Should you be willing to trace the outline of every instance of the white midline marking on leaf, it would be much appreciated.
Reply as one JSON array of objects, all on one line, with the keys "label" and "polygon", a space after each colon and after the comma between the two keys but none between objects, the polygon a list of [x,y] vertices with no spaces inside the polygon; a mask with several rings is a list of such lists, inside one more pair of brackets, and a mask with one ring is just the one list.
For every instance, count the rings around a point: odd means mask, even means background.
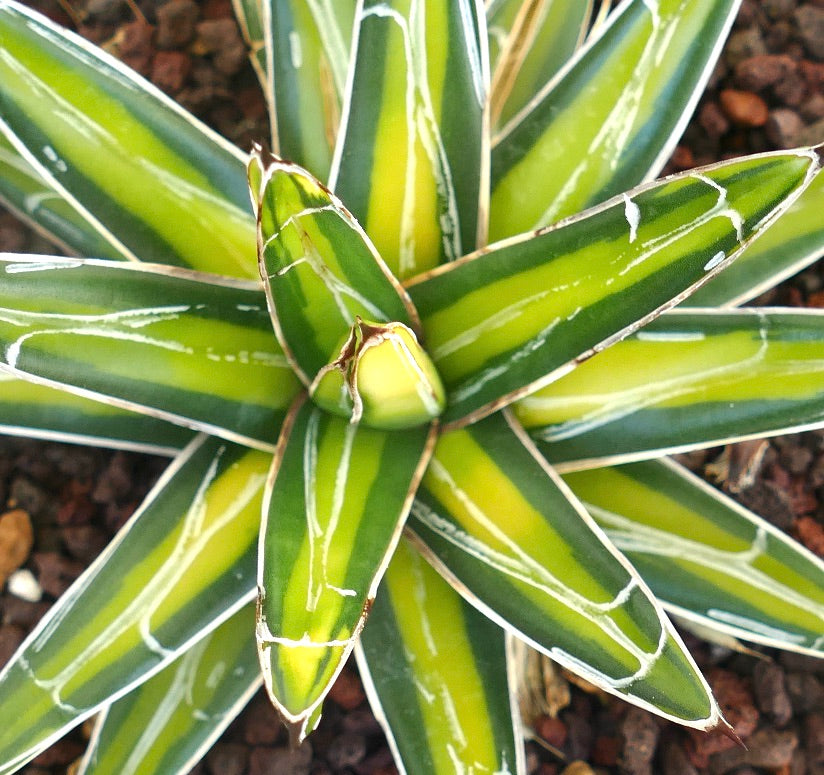
[{"label": "white midline marking on leaf", "polygon": [[[266,479],[266,473],[248,477],[229,508],[223,508],[212,516],[207,527],[205,521],[210,508],[207,492],[214,482],[220,460],[226,449],[222,445],[217,451],[199,485],[191,506],[183,516],[179,536],[167,558],[141,591],[91,642],[73,661],[51,679],[38,678],[25,659],[21,664],[36,685],[51,694],[54,703],[60,707],[78,711],[60,698],[62,688],[90,661],[109,648],[114,641],[136,626],[148,650],[156,654],[164,661],[174,655],[174,650],[160,645],[150,629],[153,614],[166,603],[167,595],[176,588],[202,553],[203,548],[245,508]],[[73,608],[67,605],[58,615],[54,616],[30,646],[32,652],[37,653],[48,643],[51,635],[62,623],[63,619]],[[74,596],[81,594],[83,590],[79,588]]]},{"label": "white midline marking on leaf", "polygon": [[85,264],[80,260],[66,259],[61,259],[54,262],[42,261],[28,261],[17,263],[9,263],[5,265],[4,270],[6,274],[15,274],[20,273],[51,270],[68,269],[81,267]]},{"label": "white midline marking on leaf", "polygon": [[343,95],[345,88],[347,65],[349,61],[349,46],[345,44],[332,4],[341,0],[305,0],[313,17],[322,46],[332,73],[338,95]]},{"label": "white midline marking on leaf", "polygon": [[[364,309],[368,310],[368,314],[379,320],[387,319],[387,315],[368,298],[336,276],[330,269],[322,255],[312,246],[312,250],[306,251],[306,242],[301,238],[304,254],[280,268],[273,274],[269,274],[270,281],[282,276],[290,270],[302,264],[306,263],[324,284],[332,296],[342,318],[348,326],[352,322],[353,312],[347,305],[345,297],[349,297]],[[317,208],[308,208],[287,218],[278,230],[264,242],[264,251],[272,241],[279,240],[283,231],[291,225],[301,236],[307,234],[300,223],[301,217],[311,217],[321,212],[330,211],[346,222],[333,204]]]},{"label": "white midline marking on leaf", "polygon": [[300,36],[296,31],[292,30],[288,35],[290,60],[292,66],[295,70],[299,70],[302,66],[303,62],[303,57],[301,40]]},{"label": "white midline marking on leaf", "polygon": [[346,424],[344,442],[339,465],[336,470],[331,509],[327,519],[322,519],[318,509],[316,488],[318,484],[325,485],[326,481],[317,470],[320,412],[313,411],[307,423],[304,451],[304,485],[306,504],[307,537],[309,554],[309,572],[306,602],[306,611],[312,613],[316,611],[325,589],[346,597],[357,596],[357,591],[330,584],[327,573],[331,548],[343,508],[353,445],[357,431],[357,425]]},{"label": "white midline marking on leaf", "polygon": [[638,227],[640,222],[640,208],[635,202],[634,203],[626,193],[622,195],[625,205],[625,216],[630,228],[629,242],[632,243],[636,240]]},{"label": "white midline marking on leaf", "polygon": [[447,260],[452,262],[464,252],[461,247],[458,207],[450,169],[435,113],[432,97],[426,77],[427,68],[426,53],[426,18],[425,5],[418,0],[412,0],[408,23],[401,13],[384,4],[376,5],[364,11],[362,18],[373,16],[393,21],[398,25],[402,37],[407,68],[406,101],[407,146],[404,200],[400,219],[399,252],[399,271],[402,276],[414,273],[417,267],[415,238],[416,232],[415,193],[417,173],[416,143],[419,139],[430,163],[430,171],[445,208],[439,219],[442,246]]},{"label": "white midline marking on leaf", "polygon": [[819,604],[759,570],[754,564],[759,557],[766,556],[767,542],[770,534],[760,525],[749,548],[737,552],[719,549],[642,524],[608,510],[588,504],[586,508],[603,523],[612,543],[623,552],[635,552],[682,559],[726,574],[773,597],[777,597],[801,609],[812,613],[824,622],[824,605]]},{"label": "white midline marking on leaf", "polygon": [[131,751],[120,771],[120,775],[134,775],[139,772],[146,756],[179,706],[191,695],[199,664],[210,638],[206,637],[193,646],[180,660],[175,669],[173,681],[163,696],[159,704],[153,707],[151,718],[140,733],[135,742],[131,743]]},{"label": "white midline marking on leaf", "polygon": [[626,584],[610,602],[594,603],[564,584],[506,534],[454,481],[447,469],[434,457],[430,463],[429,472],[445,483],[476,523],[507,547],[511,554],[505,556],[417,501],[413,506],[414,515],[444,539],[504,574],[536,589],[573,610],[603,631],[638,660],[643,670],[649,657],[657,658],[660,646],[651,655],[632,641],[607,614],[624,605],[637,585],[637,580],[631,575]]},{"label": "white midline marking on leaf", "polygon": [[[652,67],[653,62],[657,64],[667,48],[666,44],[674,33],[681,18],[681,14],[673,14],[668,25],[663,25],[656,3],[645,2],[650,12],[651,31],[647,33],[644,48],[624,87],[615,100],[613,108],[600,123],[600,128],[593,138],[586,152],[550,205],[540,217],[538,224],[542,225],[554,222],[569,198],[578,191],[578,180],[585,172],[602,178],[598,172],[593,172],[591,166],[600,167],[605,161],[612,172],[618,168],[639,117],[645,90],[644,74],[657,69]],[[633,33],[637,37],[641,31],[637,30]]]},{"label": "white midline marking on leaf", "polygon": [[688,176],[700,181],[713,188],[720,194],[715,206],[721,214],[729,218],[735,228],[737,239],[739,243],[743,242],[743,230],[744,220],[740,213],[736,210],[727,206],[727,190],[709,177],[700,173],[693,173]]},{"label": "white midline marking on leaf", "polygon": [[[564,440],[575,437],[648,408],[658,406],[701,391],[709,383],[716,382],[726,375],[735,376],[759,371],[758,367],[766,358],[769,346],[768,321],[761,311],[755,312],[760,321],[758,350],[744,359],[730,363],[677,375],[668,379],[658,379],[626,390],[587,394],[587,403],[597,407],[593,410],[572,419],[549,425],[545,428],[532,434],[536,438],[547,442]],[[565,396],[556,397],[536,395],[523,399],[524,404],[534,411],[555,411],[570,404],[570,398]],[[653,333],[647,337],[652,341],[692,341],[690,333],[684,339],[670,338],[662,331],[662,339],[656,339]]]}]

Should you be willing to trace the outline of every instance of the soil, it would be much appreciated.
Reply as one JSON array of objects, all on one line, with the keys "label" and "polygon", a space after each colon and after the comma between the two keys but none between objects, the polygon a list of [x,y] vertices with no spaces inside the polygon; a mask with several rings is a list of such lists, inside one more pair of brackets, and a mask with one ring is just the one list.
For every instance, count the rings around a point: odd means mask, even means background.
[{"label": "soil", "polygon": [[[757,647],[741,654],[684,633],[684,638],[710,682],[727,717],[746,744],[744,749],[723,736],[688,731],[598,692],[563,673],[554,672],[547,697],[529,714],[528,771],[542,775],[655,775],[824,775],[824,661]],[[0,518],[0,585],[8,572],[22,568],[16,579],[43,591],[40,601],[29,601],[5,587],[0,595],[0,664],[4,663],[45,611],[107,543],[140,502],[168,461],[160,458],[0,436],[0,501],[7,509]],[[698,109],[668,167],[668,172],[747,153],[824,141],[824,0],[744,0],[731,36]],[[241,147],[267,136],[265,105],[234,22],[229,0],[170,0],[161,6],[152,0],[87,0],[61,4],[45,0],[37,7],[115,53]],[[258,694],[193,772],[215,775],[387,775],[396,772],[383,735],[369,709],[355,669],[348,667],[333,689],[318,730],[300,750],[290,751],[285,733],[263,694]],[[824,557],[824,430],[701,451],[681,458],[691,467]],[[824,269],[821,262],[761,297],[756,303],[824,307]],[[88,725],[70,734],[22,770],[29,775],[68,772],[84,748]],[[0,251],[52,252],[49,245],[0,209]]]}]

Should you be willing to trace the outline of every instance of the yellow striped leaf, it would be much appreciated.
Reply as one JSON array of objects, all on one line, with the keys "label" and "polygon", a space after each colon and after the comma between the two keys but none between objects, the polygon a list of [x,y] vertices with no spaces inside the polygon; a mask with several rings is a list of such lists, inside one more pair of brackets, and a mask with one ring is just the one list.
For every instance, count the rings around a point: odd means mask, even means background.
[{"label": "yellow striped leaf", "polygon": [[493,142],[490,235],[492,241],[549,224],[634,186],[655,174],[663,165],[682,132],[712,70],[738,6],[738,0],[625,0],[565,69],[563,77],[547,85],[528,110],[514,119]]},{"label": "yellow striped leaf", "polygon": [[148,82],[100,49],[11,0],[0,0],[0,131],[8,134],[15,146],[55,188],[82,210],[108,242],[130,259],[167,263],[248,278],[257,277],[254,256],[254,223],[250,213],[241,152],[200,123]]},{"label": "yellow striped leaf", "polygon": [[808,187],[781,217],[770,226],[759,239],[749,246],[729,269],[719,275],[684,302],[683,306],[698,307],[720,306],[727,307],[740,304],[754,298],[783,280],[800,271],[824,254],[824,219],[820,216],[824,209],[824,175],[818,174]]},{"label": "yellow striped leaf", "polygon": [[734,637],[820,657],[824,655],[824,563],[773,526],[721,494],[677,464],[663,460],[568,474],[565,478],[616,546],[628,557],[656,595],[675,614]]},{"label": "yellow striped leaf", "polygon": [[5,722],[0,729],[0,759],[9,773],[104,705],[152,676],[253,597],[255,584],[255,550],[265,478],[272,455],[200,436],[180,455],[115,540],[48,613],[0,674]]},{"label": "yellow striped leaf", "polygon": [[250,174],[255,186],[258,170],[262,170],[258,198],[258,237],[260,268],[266,291],[273,323],[282,346],[304,384],[309,386],[320,370],[338,356],[357,317],[380,323],[395,321],[419,327],[417,315],[406,293],[391,273],[360,226],[337,198],[306,171],[295,165],[275,161],[267,165],[259,158],[254,159]]},{"label": "yellow striped leaf", "polygon": [[743,309],[731,311],[715,310],[675,311],[667,313],[626,339],[579,366],[573,372],[514,404],[514,411],[549,460],[567,470],[658,456],[671,452],[723,444],[732,440],[804,430],[824,425],[824,310],[799,310]]},{"label": "yellow striped leaf", "polygon": [[522,773],[526,770],[517,707],[509,680],[504,632],[462,600],[406,542],[401,542],[393,557],[355,652],[370,703],[383,727],[398,764],[410,775],[452,775],[456,772]]},{"label": "yellow striped leaf", "polygon": [[106,709],[98,716],[90,743],[76,775],[171,775],[188,773],[242,709],[262,683],[255,651],[253,623],[255,610],[248,604],[190,648],[173,663]]},{"label": "yellow striped leaf", "polygon": [[460,256],[484,241],[487,180],[484,111],[486,100],[486,40],[482,43],[473,0],[364,0],[356,25],[357,51],[331,175],[331,186],[364,226],[393,273],[401,280]]},{"label": "yellow striped leaf", "polygon": [[341,112],[340,101],[345,88],[356,2],[351,0],[262,0],[267,54],[268,52],[266,92],[272,107],[273,150],[280,156],[304,167],[317,177],[327,180]]},{"label": "yellow striped leaf", "polygon": [[329,415],[299,398],[284,425],[266,491],[261,528],[257,641],[266,688],[295,740],[302,740],[317,724],[321,703],[352,649],[372,603],[377,586],[396,545],[415,490],[430,453],[433,435],[427,427],[393,432],[372,429]]},{"label": "yellow striped leaf", "polygon": [[601,688],[660,715],[687,725],[705,729],[719,723],[719,711],[703,678],[659,606],[630,564],[613,548],[577,500],[544,461],[514,420],[500,413],[469,427],[440,436],[414,505],[409,526],[445,577],[470,601],[494,621]]},{"label": "yellow striped leaf", "polygon": [[561,377],[578,363],[636,329],[665,309],[674,305],[718,272],[804,189],[819,168],[815,150],[753,156],[648,184],[546,230],[505,241],[406,283],[421,317],[426,347],[447,389],[447,409],[442,419],[449,425],[462,425]]},{"label": "yellow striped leaf", "polygon": [[0,256],[0,343],[4,349],[0,365],[12,374],[63,387],[82,396],[90,397],[273,451],[279,425],[299,386],[272,332],[263,294],[251,283],[161,267],[53,257]]}]

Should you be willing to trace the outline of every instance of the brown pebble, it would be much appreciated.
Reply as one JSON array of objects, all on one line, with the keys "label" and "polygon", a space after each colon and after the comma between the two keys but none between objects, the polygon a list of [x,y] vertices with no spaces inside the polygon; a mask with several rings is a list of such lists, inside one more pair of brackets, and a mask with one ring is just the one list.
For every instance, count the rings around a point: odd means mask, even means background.
[{"label": "brown pebble", "polygon": [[786,725],[792,715],[792,707],[786,686],[784,669],[774,662],[760,661],[755,666],[753,674],[753,684],[754,692],[758,706],[763,713],[772,718],[774,722],[780,726]]},{"label": "brown pebble", "polygon": [[86,567],[83,563],[70,559],[57,552],[34,552],[33,558],[38,570],[37,578],[43,590],[48,594],[56,598],[62,595],[83,571]]},{"label": "brown pebble", "polygon": [[800,116],[795,111],[788,108],[778,108],[770,112],[766,125],[767,136],[775,146],[785,149],[794,147],[800,134],[804,127],[804,123]]},{"label": "brown pebble", "polygon": [[735,79],[738,86],[745,90],[758,92],[791,75],[795,77],[797,69],[797,64],[793,59],[785,55],[774,55],[769,54],[750,57],[739,62],[735,69]]},{"label": "brown pebble", "polygon": [[365,699],[365,694],[359,677],[352,670],[344,669],[333,684],[328,694],[329,698],[346,710],[351,710],[357,707],[363,703]]},{"label": "brown pebble", "polygon": [[311,767],[312,751],[311,743],[305,742],[295,749],[259,747],[253,749],[250,756],[248,775],[308,775]]},{"label": "brown pebble", "polygon": [[215,68],[220,72],[226,75],[235,75],[246,62],[246,49],[235,21],[229,18],[201,21],[197,26],[197,40],[198,50],[212,55]]},{"label": "brown pebble", "polygon": [[596,738],[593,748],[592,760],[594,764],[607,767],[615,767],[623,748],[623,742],[620,737],[607,735],[601,735]]},{"label": "brown pebble", "polygon": [[544,715],[539,717],[535,724],[535,731],[541,738],[554,747],[559,749],[563,748],[567,738],[567,727],[561,719]]},{"label": "brown pebble", "polygon": [[56,742],[32,760],[34,765],[46,768],[54,768],[67,765],[80,756],[83,752],[83,746],[78,742],[70,737],[66,737]]},{"label": "brown pebble", "polygon": [[671,739],[667,744],[663,746],[662,756],[663,762],[663,775],[698,775],[698,771],[693,766],[690,762],[685,751],[678,743],[675,739]]},{"label": "brown pebble", "polygon": [[660,733],[660,727],[651,714],[633,706],[628,712],[621,726],[621,730],[624,740],[624,744],[620,759],[621,770],[629,775],[653,775],[652,762]]},{"label": "brown pebble", "polygon": [[206,761],[209,771],[215,775],[243,775],[248,765],[249,753],[248,747],[237,743],[225,743],[219,742],[206,754]]},{"label": "brown pebble", "polygon": [[716,102],[711,101],[704,104],[701,108],[698,117],[698,121],[700,125],[710,137],[715,138],[721,137],[729,130],[730,126],[729,121]]},{"label": "brown pebble", "polygon": [[134,21],[120,27],[114,41],[114,53],[125,64],[142,75],[149,76],[151,61],[154,52],[154,46],[153,42],[154,28],[141,21]]},{"label": "brown pebble", "polygon": [[88,564],[99,555],[109,542],[109,537],[106,532],[93,525],[70,525],[63,528],[62,533],[62,538],[68,552],[76,559]]},{"label": "brown pebble", "polygon": [[200,13],[197,4],[191,0],[171,0],[157,9],[157,47],[162,50],[182,48],[194,38],[197,21]]},{"label": "brown pebble", "polygon": [[804,723],[804,737],[807,760],[811,763],[824,763],[824,713],[816,712],[806,716]]},{"label": "brown pebble", "polygon": [[0,516],[0,587],[4,584],[10,574],[19,568],[27,560],[33,546],[34,536],[31,521],[27,512],[21,509],[15,509]]},{"label": "brown pebble", "polygon": [[767,121],[769,113],[768,107],[763,98],[752,92],[733,89],[724,89],[719,94],[721,108],[727,118],[736,125],[746,127],[754,127],[763,126]]},{"label": "brown pebble", "polygon": [[0,666],[6,664],[19,647],[25,638],[26,632],[22,627],[16,625],[7,624],[0,626]]},{"label": "brown pebble", "polygon": [[709,770],[712,775],[722,775],[738,767],[746,765],[763,768],[775,769],[788,765],[798,744],[798,738],[795,732],[791,730],[776,730],[772,728],[765,728],[754,733],[747,741],[747,749],[737,747],[716,754],[711,757]]},{"label": "brown pebble", "polygon": [[820,60],[824,59],[824,8],[816,7],[811,4],[802,4],[795,10],[794,15],[800,37],[807,51],[814,57]]},{"label": "brown pebble", "polygon": [[571,763],[561,771],[561,775],[595,775],[594,771],[588,764],[583,761],[576,761]]},{"label": "brown pebble", "polygon": [[352,734],[342,734],[334,738],[331,742],[325,753],[326,760],[333,768],[338,769],[355,766],[365,758],[367,750],[367,743],[364,736]]},{"label": "brown pebble", "polygon": [[179,51],[158,51],[152,63],[151,79],[154,84],[164,91],[173,95],[182,90],[191,70],[191,58],[186,54]]},{"label": "brown pebble", "polygon": [[794,528],[794,532],[800,542],[816,555],[824,558],[824,528],[818,520],[811,516],[801,516],[795,521]]},{"label": "brown pebble", "polygon": [[250,703],[249,710],[244,716],[243,738],[249,745],[271,745],[277,742],[281,735],[282,727],[277,713],[268,699],[263,692],[259,692]]}]

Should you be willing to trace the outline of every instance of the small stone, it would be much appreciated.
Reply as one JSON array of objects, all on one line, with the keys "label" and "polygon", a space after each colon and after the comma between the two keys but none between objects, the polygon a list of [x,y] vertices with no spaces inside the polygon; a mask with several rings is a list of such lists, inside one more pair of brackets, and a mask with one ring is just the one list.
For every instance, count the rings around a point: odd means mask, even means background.
[{"label": "small stone", "polygon": [[620,755],[624,746],[623,740],[619,737],[610,735],[599,735],[595,740],[593,748],[592,760],[594,764],[606,767],[614,767],[618,761]]},{"label": "small stone", "polygon": [[796,62],[790,57],[783,55],[771,55],[767,54],[750,57],[739,62],[735,69],[735,79],[738,86],[745,90],[754,91],[760,91],[791,75],[795,77],[797,70]]},{"label": "small stone", "polygon": [[583,761],[575,761],[566,766],[560,775],[595,775],[594,771],[588,764]]},{"label": "small stone", "polygon": [[567,739],[563,750],[568,758],[586,760],[590,758],[593,740],[593,730],[589,721],[578,713],[564,714],[564,720],[567,727]]},{"label": "small stone", "polygon": [[746,58],[767,53],[767,49],[761,33],[757,26],[752,26],[744,29],[735,30],[730,36],[724,49],[724,59],[729,66],[734,67],[741,61]]},{"label": "small stone", "polygon": [[765,728],[752,735],[748,740],[747,762],[755,767],[775,769],[789,764],[792,758],[793,753],[798,744],[798,738],[795,732],[791,730],[777,730],[769,728]]},{"label": "small stone", "polygon": [[798,30],[799,36],[808,52],[817,59],[824,59],[824,8],[814,6],[810,4],[803,4],[796,9],[794,15]]},{"label": "small stone", "polygon": [[795,0],[761,0],[761,4],[763,9],[770,18],[776,20],[786,18],[790,16],[796,6]]},{"label": "small stone", "polygon": [[624,740],[624,745],[620,760],[621,770],[629,775],[653,775],[652,762],[660,733],[660,727],[649,713],[633,706],[627,713],[621,727]]},{"label": "small stone", "polygon": [[165,92],[171,94],[175,94],[183,88],[191,70],[191,58],[186,54],[179,51],[158,51],[154,58],[152,65],[151,78],[152,82]]},{"label": "small stone", "polygon": [[244,716],[244,724],[243,737],[246,743],[253,745],[272,745],[277,742],[281,735],[282,726],[275,710],[271,703],[263,693],[259,692],[252,700],[248,709]]},{"label": "small stone", "polygon": [[157,31],[156,42],[157,48],[163,50],[178,49],[182,48],[192,41],[195,35],[197,22],[200,12],[196,3],[191,0],[171,0],[165,4],[159,7],[157,11]]},{"label": "small stone", "polygon": [[811,763],[820,763],[824,762],[824,713],[818,712],[809,714],[805,719],[804,728],[804,736],[807,759]]},{"label": "small stone", "polygon": [[824,93],[816,92],[800,106],[799,111],[800,115],[808,122],[813,123],[824,118]]},{"label": "small stone", "polygon": [[206,757],[207,766],[213,775],[243,775],[247,767],[249,756],[248,747],[237,743],[222,743],[218,742],[209,752]]},{"label": "small stone", "polygon": [[690,762],[683,748],[673,740],[669,744],[664,747],[662,756],[663,760],[663,775],[698,775],[698,771],[693,766]]},{"label": "small stone", "polygon": [[367,749],[366,739],[362,735],[344,734],[334,738],[330,744],[325,754],[327,762],[334,768],[338,769],[355,765],[361,762],[365,757]]},{"label": "small stone", "polygon": [[153,38],[155,29],[141,21],[134,21],[121,26],[114,41],[114,52],[122,62],[142,75],[147,76],[150,71],[150,65],[154,50]]},{"label": "small stone", "polygon": [[27,559],[32,548],[34,540],[34,534],[30,518],[27,512],[22,509],[15,509],[0,516],[0,587],[4,584],[12,572],[16,571]]},{"label": "small stone", "polygon": [[792,706],[786,687],[784,670],[777,663],[762,661],[756,664],[753,674],[753,685],[755,697],[759,707],[762,712],[773,719],[780,726],[785,725],[790,719],[792,715]]},{"label": "small stone", "polygon": [[33,558],[39,570],[38,579],[44,591],[56,598],[61,596],[84,570],[85,566],[81,563],[67,558],[56,552],[35,552]]},{"label": "small stone", "polygon": [[716,102],[712,101],[706,103],[701,107],[698,118],[698,122],[710,137],[716,138],[726,134],[730,127],[730,123]]},{"label": "small stone", "polygon": [[295,749],[259,747],[253,749],[250,756],[248,775],[308,775],[311,767],[312,748],[310,743],[305,742]]},{"label": "small stone", "polygon": [[760,96],[752,92],[733,89],[725,89],[720,92],[719,97],[721,108],[726,116],[736,125],[744,127],[754,127],[763,126],[767,122],[769,111],[767,104]]},{"label": "small stone", "polygon": [[801,145],[816,145],[824,141],[824,118],[823,118],[804,128],[797,136],[797,142]]},{"label": "small stone", "polygon": [[365,699],[365,694],[360,679],[355,673],[345,668],[340,674],[331,688],[327,696],[343,708],[347,710],[352,710],[363,703]]},{"label": "small stone", "polygon": [[45,614],[50,606],[49,603],[36,600],[28,600],[12,592],[11,586],[16,576],[28,576],[34,586],[34,590],[42,597],[42,591],[33,574],[27,569],[21,569],[10,577],[8,587],[9,595],[3,599],[2,612],[2,623],[19,625],[30,631],[34,626]]},{"label": "small stone", "polygon": [[76,559],[88,564],[99,555],[109,542],[108,535],[102,530],[94,525],[70,525],[62,529],[62,537],[67,550]]},{"label": "small stone", "polygon": [[794,530],[800,542],[816,555],[824,558],[824,527],[813,516],[802,516],[795,521]]},{"label": "small stone", "polygon": [[246,48],[241,37],[236,23],[231,18],[220,18],[222,19],[206,20],[201,22],[197,25],[198,45],[206,53],[212,54],[214,66],[220,72],[226,75],[233,75],[238,72],[246,62]]},{"label": "small stone", "polygon": [[20,599],[30,603],[38,603],[42,597],[43,590],[33,573],[27,569],[21,569],[12,573],[8,579],[8,590],[10,594]]},{"label": "small stone", "polygon": [[562,749],[567,739],[567,727],[561,719],[545,715],[538,718],[535,724],[535,731],[541,738],[554,747],[558,749]]},{"label": "small stone", "polygon": [[32,760],[34,765],[46,768],[54,768],[67,765],[83,753],[83,745],[68,736],[59,740]]},{"label": "small stone", "polygon": [[25,638],[26,632],[21,626],[7,624],[0,627],[0,666],[5,665],[16,651]]}]

